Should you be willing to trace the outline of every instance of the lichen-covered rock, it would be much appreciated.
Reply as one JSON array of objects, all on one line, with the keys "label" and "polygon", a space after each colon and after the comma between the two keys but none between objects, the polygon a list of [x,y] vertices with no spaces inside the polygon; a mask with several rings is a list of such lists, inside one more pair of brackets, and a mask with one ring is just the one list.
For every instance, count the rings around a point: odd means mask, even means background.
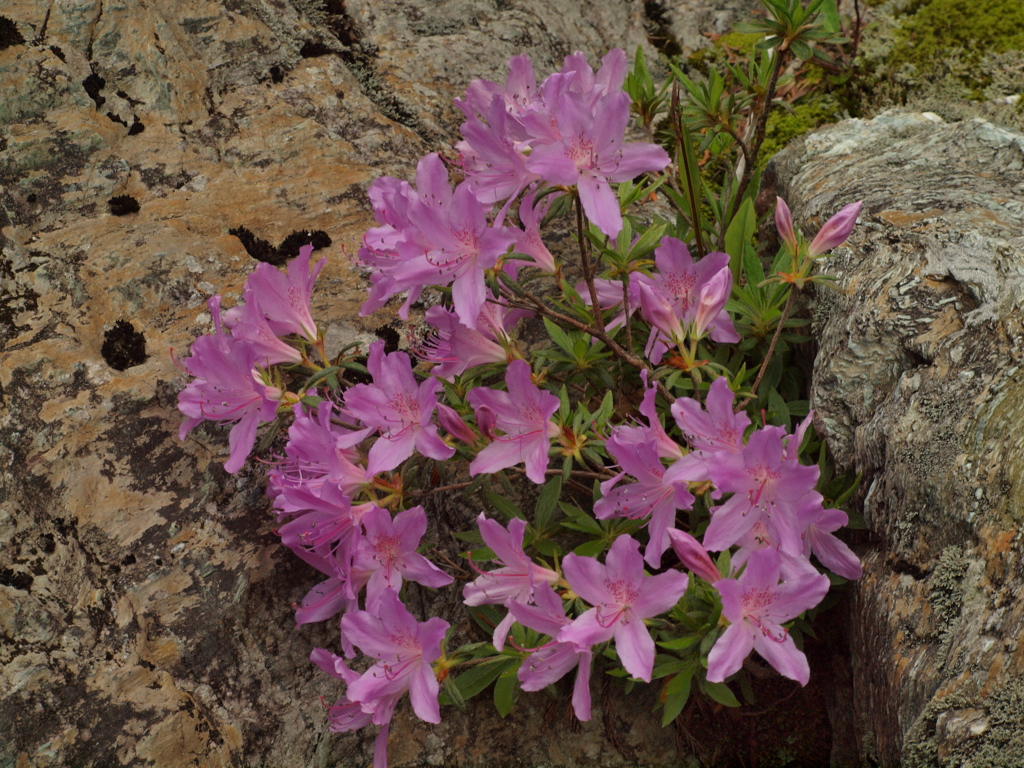
[{"label": "lichen-covered rock", "polygon": [[[314,305],[336,345],[367,335],[381,320],[357,318],[366,284],[345,258],[371,220],[364,189],[381,173],[410,178],[418,158],[430,150],[450,151],[458,121],[450,101],[475,77],[501,78],[509,55],[529,52],[543,73],[577,48],[596,61],[609,47],[645,44],[643,3],[539,0],[385,3],[331,0],[160,0],[156,2],[7,0],[0,6],[0,766],[256,766],[365,765],[371,761],[373,734],[329,735],[320,696],[333,700],[339,688],[307,662],[311,647],[336,647],[338,628],[327,623],[295,630],[291,607],[318,578],[277,546],[258,469],[225,475],[226,431],[200,427],[179,443],[176,396],[183,379],[171,355],[184,355],[192,338],[211,329],[203,301],[217,291],[233,304],[254,262],[230,229],[244,228],[275,246],[296,230],[327,232],[333,241]],[[432,736],[402,713],[393,730],[395,764],[464,764],[674,763],[673,732],[647,728],[648,701],[635,734],[622,737],[634,752],[619,752],[599,719],[572,738],[568,720],[528,748],[491,713],[475,730],[457,717]],[[514,716],[539,732],[550,717],[542,694]]]},{"label": "lichen-covered rock", "polygon": [[885,114],[869,121],[851,120],[819,130],[795,142],[772,161],[779,192],[809,232],[844,204],[864,199],[860,222],[849,242],[821,264],[824,271],[838,279],[838,292],[818,290],[814,312],[818,347],[812,394],[817,423],[839,465],[863,473],[861,500],[866,522],[877,539],[849,608],[856,722],[867,758],[885,766],[1024,766],[1024,645],[1022,526],[1024,519],[1024,315],[1024,136],[979,120],[945,124],[933,114]]}]

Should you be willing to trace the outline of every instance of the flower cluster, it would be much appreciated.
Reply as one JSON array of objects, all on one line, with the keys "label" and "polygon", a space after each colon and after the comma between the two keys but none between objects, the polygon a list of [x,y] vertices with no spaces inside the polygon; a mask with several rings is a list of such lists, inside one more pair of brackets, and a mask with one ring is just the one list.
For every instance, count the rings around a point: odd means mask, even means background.
[{"label": "flower cluster", "polygon": [[[659,145],[624,141],[631,99],[622,91],[626,54],[614,49],[595,73],[578,52],[539,85],[527,56],[513,57],[505,85],[475,80],[458,104],[466,117],[458,147],[464,179],[453,188],[442,157],[433,153],[420,160],[414,184],[385,176],[368,189],[378,226],[366,231],[358,257],[371,271],[367,314],[404,292],[403,318],[428,286],[446,289],[451,300],[428,309],[423,320],[433,330],[405,353],[374,342],[365,355],[328,360],[309,299],[323,260],[310,271],[310,245],[283,272],[262,263],[247,281],[242,304],[221,315],[219,296],[209,301],[216,332],[198,339],[182,366],[193,378],[179,396],[183,437],[203,420],[233,423],[227,472],[237,472],[252,451],[259,423],[290,416],[287,441],[268,474],[281,542],[323,577],[295,606],[296,624],[337,619],[343,656],[317,648],[310,659],[347,688],[328,712],[332,731],[379,725],[374,766],[385,768],[388,727],[397,702],[407,693],[418,718],[439,723],[439,679],[458,690],[450,669],[483,663],[533,692],[576,670],[573,709],[580,720],[590,719],[590,673],[600,655],[617,661],[630,677],[649,682],[656,677],[656,647],[710,649],[689,664],[709,685],[730,679],[753,649],[784,676],[806,685],[810,668],[786,625],[820,602],[830,585],[811,558],[841,577],[857,579],[861,563],[834,533],[848,521],[845,512],[825,506],[817,468],[799,462],[810,414],[789,431],[787,418],[755,429],[733,393],[745,387],[743,375],[705,357],[741,340],[728,303],[735,291],[736,261],[724,251],[693,258],[683,240],[667,234],[634,238],[613,185],[663,171],[670,159]],[[532,520],[506,499],[507,526],[481,513],[467,537],[481,545],[467,562],[479,575],[461,588],[464,604],[493,618],[489,651],[472,643],[452,652],[446,645],[456,632],[440,617],[418,622],[402,602],[406,582],[440,590],[455,580],[426,554],[427,508],[406,503],[405,468],[411,465],[456,466],[474,490],[509,472],[544,487]],[[543,241],[541,224],[557,199],[577,207],[583,281],[575,290],[562,280],[562,266]],[[797,268],[849,236],[858,209],[845,208],[806,249],[780,200],[777,226]],[[557,310],[523,288],[519,273],[555,275],[562,293]],[[530,348],[519,336],[520,322],[545,321],[554,345]],[[600,242],[611,268],[602,272],[588,261],[589,248]],[[701,600],[712,603],[707,624],[689,628]],[[595,480],[593,498],[581,501],[577,476]],[[360,674],[347,665],[358,651],[374,661]],[[632,352],[633,329],[646,334],[642,359]],[[643,381],[618,391],[603,383],[613,377]],[[688,630],[711,643],[680,642]],[[720,570],[708,552],[729,553]],[[344,379],[350,369],[364,375],[359,382]]]}]

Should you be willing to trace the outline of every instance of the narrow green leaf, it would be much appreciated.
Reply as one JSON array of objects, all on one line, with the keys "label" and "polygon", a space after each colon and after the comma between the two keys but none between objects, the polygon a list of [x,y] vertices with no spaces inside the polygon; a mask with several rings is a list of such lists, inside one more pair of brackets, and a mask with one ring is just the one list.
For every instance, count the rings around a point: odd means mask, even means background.
[{"label": "narrow green leaf", "polygon": [[[736,213],[725,234],[725,249],[730,257],[730,265],[733,274],[734,284],[739,284],[745,252],[756,230],[757,219],[753,203],[748,197],[742,203]],[[764,279],[763,275],[754,282],[759,282]],[[752,282],[749,274],[747,282]]]},{"label": "narrow green leaf", "polygon": [[604,540],[597,540],[584,543],[574,549],[573,551],[577,556],[594,557],[598,556],[605,549],[606,543]]},{"label": "narrow green leaf", "polygon": [[455,683],[464,699],[469,699],[486,689],[488,685],[496,679],[507,669],[509,662],[507,658],[495,657],[495,661],[482,663],[472,667],[455,679]]},{"label": "narrow green leaf", "polygon": [[573,342],[563,329],[558,326],[548,318],[544,316],[543,321],[549,337],[564,351],[569,355],[573,355]]},{"label": "narrow green leaf", "polygon": [[715,701],[727,707],[739,707],[740,703],[729,687],[724,683],[705,682],[705,692]]},{"label": "narrow green leaf", "polygon": [[515,518],[526,520],[526,515],[506,498],[498,494],[491,491],[485,491],[484,496],[488,503],[496,510],[510,519]]},{"label": "narrow green leaf", "polygon": [[692,665],[687,669],[678,674],[666,685],[666,696],[662,718],[662,727],[666,726],[675,720],[682,711],[690,695],[692,679],[695,669]]},{"label": "narrow green leaf", "polygon": [[494,692],[494,702],[499,715],[504,719],[512,709],[518,697],[518,689],[516,676],[515,672],[519,665],[514,665],[514,668],[506,669],[498,679],[495,685]]},{"label": "narrow green leaf", "polygon": [[546,528],[561,496],[562,486],[562,476],[555,476],[545,484],[538,498],[534,514],[534,526],[539,530]]},{"label": "narrow green leaf", "polygon": [[836,34],[840,32],[841,26],[841,21],[836,0],[825,0],[821,6],[823,17],[823,27],[825,32],[832,34]]}]

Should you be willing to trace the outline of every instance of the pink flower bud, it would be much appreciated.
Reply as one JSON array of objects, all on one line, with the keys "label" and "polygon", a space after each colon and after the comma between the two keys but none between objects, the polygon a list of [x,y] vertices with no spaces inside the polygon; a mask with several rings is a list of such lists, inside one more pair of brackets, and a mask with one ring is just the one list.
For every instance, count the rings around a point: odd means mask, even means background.
[{"label": "pink flower bud", "polygon": [[675,529],[669,529],[668,534],[671,540],[673,549],[685,566],[693,573],[709,583],[713,583],[721,579],[721,575],[701,543],[689,533]]},{"label": "pink flower bud", "polygon": [[477,439],[476,435],[454,409],[441,403],[437,403],[437,410],[438,422],[448,433],[467,444],[471,444]]},{"label": "pink flower bud", "polygon": [[844,207],[824,225],[812,241],[808,249],[809,257],[814,258],[839,245],[846,241],[853,229],[862,206],[863,200]]},{"label": "pink flower bud", "polygon": [[795,232],[792,221],[790,210],[785,202],[781,197],[777,197],[777,203],[775,211],[775,221],[777,232],[789,249],[792,254],[796,254],[798,246]]},{"label": "pink flower bud", "polygon": [[642,314],[648,322],[678,344],[685,337],[679,319],[670,303],[658,292],[642,281],[639,286],[641,309]]},{"label": "pink flower bud", "polygon": [[732,283],[732,274],[729,267],[724,267],[712,276],[706,284],[701,287],[698,304],[694,320],[694,332],[697,338],[701,337],[721,312],[731,293]]}]

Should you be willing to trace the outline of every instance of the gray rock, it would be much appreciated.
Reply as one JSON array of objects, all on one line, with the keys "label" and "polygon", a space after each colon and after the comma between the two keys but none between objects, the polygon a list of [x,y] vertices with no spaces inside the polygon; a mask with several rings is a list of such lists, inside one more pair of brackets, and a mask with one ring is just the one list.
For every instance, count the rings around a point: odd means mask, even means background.
[{"label": "gray rock", "polygon": [[[381,173],[410,178],[422,153],[450,150],[458,120],[450,102],[475,76],[501,79],[509,55],[530,52],[542,74],[577,48],[596,60],[610,47],[645,44],[643,3],[516,1],[401,2],[235,0],[162,3],[6,1],[0,10],[26,42],[0,51],[0,766],[366,765],[372,760],[373,733],[329,735],[320,696],[332,702],[340,688],[307,661],[312,647],[336,647],[337,625],[294,628],[291,607],[318,578],[278,546],[258,468],[225,475],[226,431],[200,428],[181,443],[175,397],[184,380],[172,358],[211,327],[202,303],[217,291],[233,304],[253,263],[229,228],[243,226],[274,245],[294,230],[325,230],[333,239],[314,303],[337,344],[370,336],[381,319],[357,317],[366,284],[345,258],[372,220],[364,190]],[[394,764],[446,764],[673,764],[677,759],[672,730],[661,731],[646,700],[634,730],[611,739],[598,718],[577,737],[561,713],[549,739],[521,745],[522,726],[540,733],[551,716],[544,694],[525,698],[514,729],[491,713],[471,720],[447,713],[442,731],[430,734],[403,709],[392,731]],[[122,320],[144,337],[145,352],[112,365],[107,342]],[[112,216],[109,199],[133,196],[140,210]]]},{"label": "gray rock", "polygon": [[853,717],[867,758],[884,766],[1007,766],[1024,764],[1024,660],[1019,647],[1024,628],[1021,522],[1024,517],[1024,385],[1021,310],[1024,299],[1024,136],[979,120],[945,123],[932,114],[884,114],[870,121],[848,120],[797,140],[773,160],[779,191],[809,234],[844,204],[864,199],[860,222],[849,242],[820,265],[838,280],[838,292],[818,290],[813,306],[819,351],[814,366],[812,399],[817,427],[840,465],[864,474],[861,498],[865,519],[878,544],[865,555],[865,576],[855,587],[849,610],[855,693]]}]

